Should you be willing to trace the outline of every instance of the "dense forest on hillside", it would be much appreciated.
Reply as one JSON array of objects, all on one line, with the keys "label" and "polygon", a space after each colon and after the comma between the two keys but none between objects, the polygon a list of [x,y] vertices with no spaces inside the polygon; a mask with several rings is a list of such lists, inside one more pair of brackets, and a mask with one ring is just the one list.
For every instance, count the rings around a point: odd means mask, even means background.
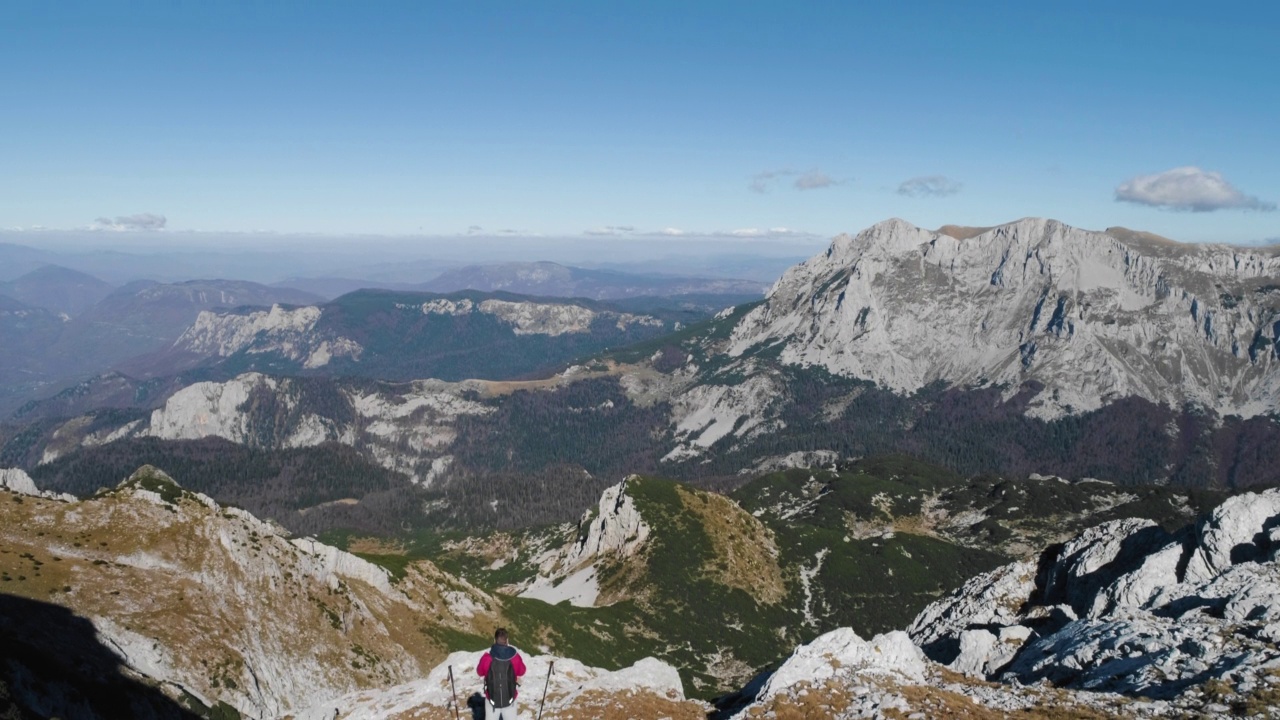
[{"label": "dense forest on hillside", "polygon": [[224,504],[239,506],[262,518],[273,519],[298,534],[314,534],[336,527],[389,536],[421,525],[423,493],[403,476],[371,463],[349,446],[327,444],[311,448],[272,451],[255,449],[212,438],[193,441],[166,441],[153,438],[138,438],[87,449],[36,468],[31,474],[41,488],[86,496],[117,485],[145,463],[165,471],[187,489],[209,495]]}]

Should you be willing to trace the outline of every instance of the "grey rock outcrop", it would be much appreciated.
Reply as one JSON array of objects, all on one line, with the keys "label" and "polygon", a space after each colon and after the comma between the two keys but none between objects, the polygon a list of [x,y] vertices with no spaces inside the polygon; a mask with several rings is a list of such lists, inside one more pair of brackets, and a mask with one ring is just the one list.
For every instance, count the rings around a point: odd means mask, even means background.
[{"label": "grey rock outcrop", "polygon": [[24,470],[17,468],[5,468],[0,470],[0,489],[8,490],[21,495],[38,495],[39,491],[34,482]]},{"label": "grey rock outcrop", "polygon": [[1031,379],[1045,387],[1031,402],[1027,413],[1048,418],[1089,411],[1130,395],[1177,408],[1188,402],[1247,417],[1276,410],[1280,399],[1280,249],[1183,244],[1121,229],[1093,233],[1046,219],[1028,218],[994,228],[925,230],[896,219],[880,223],[854,236],[838,236],[825,253],[789,270],[771,290],[767,301],[744,316],[734,328],[729,353],[735,357],[776,348],[783,363],[818,366],[837,374],[869,379],[900,392],[912,392],[937,380],[958,387],[997,385],[1015,390]]},{"label": "grey rock outcrop", "polygon": [[73,502],[77,499],[73,495],[40,490],[30,476],[20,468],[0,468],[0,490],[6,490],[21,495],[61,500],[67,502]]},{"label": "grey rock outcrop", "polygon": [[651,528],[641,515],[633,498],[626,493],[628,479],[605,489],[596,508],[585,512],[577,532],[569,542],[548,548],[537,557],[538,573],[527,585],[519,588],[519,595],[555,603],[565,599],[575,606],[590,607],[600,604],[597,566],[603,562],[618,562],[634,556],[643,549],[650,536]]},{"label": "grey rock outcrop", "polygon": [[1187,706],[1207,679],[1220,679],[1241,687],[1263,687],[1280,663],[1280,563],[1276,563],[1280,520],[1279,489],[1231,497],[1195,526],[1171,535],[1146,520],[1116,520],[1089,529],[1042,556],[1033,582],[1026,580],[1032,564],[1014,563],[975,579],[952,595],[927,607],[908,631],[930,658],[972,675],[1025,684],[1046,680],[1060,687],[1136,695]]}]

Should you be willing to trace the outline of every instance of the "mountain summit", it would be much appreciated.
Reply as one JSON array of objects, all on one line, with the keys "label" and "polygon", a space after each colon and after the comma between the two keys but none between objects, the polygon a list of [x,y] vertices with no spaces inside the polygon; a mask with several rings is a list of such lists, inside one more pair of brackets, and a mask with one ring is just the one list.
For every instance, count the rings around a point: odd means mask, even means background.
[{"label": "mountain summit", "polygon": [[854,236],[839,235],[825,252],[789,270],[773,287],[766,302],[743,317],[734,328],[728,353],[736,357],[779,348],[782,363],[821,367],[835,374],[869,379],[899,392],[911,392],[938,381],[954,386],[1006,386],[1010,395],[1030,381],[1043,386],[1027,412],[1045,419],[1088,411],[1132,395],[1172,407],[1190,403],[1247,417],[1276,411],[1280,402],[1280,249],[1183,244],[1119,228],[1105,232],[1084,231],[1050,219],[1029,218],[996,227],[925,230],[897,218],[882,222]]}]

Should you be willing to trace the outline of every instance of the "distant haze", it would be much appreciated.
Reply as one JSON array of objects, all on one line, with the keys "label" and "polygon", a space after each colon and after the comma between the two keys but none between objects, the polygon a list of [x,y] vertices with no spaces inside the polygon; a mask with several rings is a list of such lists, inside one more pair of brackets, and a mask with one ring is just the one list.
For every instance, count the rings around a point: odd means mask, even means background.
[{"label": "distant haze", "polygon": [[47,264],[76,269],[115,284],[141,278],[169,282],[201,278],[231,278],[271,283],[300,278],[342,278],[390,283],[423,283],[448,270],[468,265],[518,261],[550,261],[568,265],[643,274],[745,279],[771,283],[788,267],[816,253],[828,244],[829,238],[803,234],[741,238],[706,236],[676,237],[652,236],[608,237],[428,237],[328,236],[162,232],[0,231],[0,281],[11,280]]}]

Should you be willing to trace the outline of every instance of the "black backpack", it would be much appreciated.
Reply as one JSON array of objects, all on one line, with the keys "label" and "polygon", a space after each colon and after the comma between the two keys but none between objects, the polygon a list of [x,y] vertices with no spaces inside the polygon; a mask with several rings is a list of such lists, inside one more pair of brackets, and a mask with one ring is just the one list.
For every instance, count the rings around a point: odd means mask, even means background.
[{"label": "black backpack", "polygon": [[491,658],[491,663],[485,678],[485,688],[487,696],[494,707],[498,709],[509,707],[514,703],[516,688],[516,676],[514,667],[510,659]]}]

